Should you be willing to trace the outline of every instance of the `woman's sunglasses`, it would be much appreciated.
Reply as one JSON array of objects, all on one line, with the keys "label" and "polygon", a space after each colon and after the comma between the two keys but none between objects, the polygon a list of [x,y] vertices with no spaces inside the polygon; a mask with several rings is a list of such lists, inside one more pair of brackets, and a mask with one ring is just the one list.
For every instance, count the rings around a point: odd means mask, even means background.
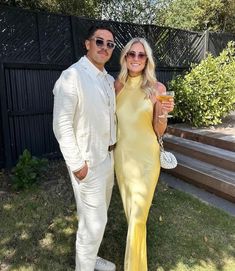
[{"label": "woman's sunglasses", "polygon": [[141,52],[137,53],[133,51],[129,51],[131,52],[127,52],[126,57],[127,55],[127,58],[135,59],[137,56],[137,59],[143,60],[147,58],[146,54]]},{"label": "woman's sunglasses", "polygon": [[116,45],[114,42],[110,41],[106,41],[106,42],[104,40],[100,38],[94,37],[96,38],[92,38],[89,40],[94,40],[96,44],[97,47],[101,47],[100,48],[105,46],[105,43],[106,43],[106,46],[108,49],[114,49]]}]

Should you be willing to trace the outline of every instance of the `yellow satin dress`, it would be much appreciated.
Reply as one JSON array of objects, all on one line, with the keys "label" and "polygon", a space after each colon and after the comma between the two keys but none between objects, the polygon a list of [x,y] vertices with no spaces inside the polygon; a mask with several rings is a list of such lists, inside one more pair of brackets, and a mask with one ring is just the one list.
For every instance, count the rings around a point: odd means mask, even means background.
[{"label": "yellow satin dress", "polygon": [[159,147],[152,124],[153,111],[153,107],[152,103],[141,89],[142,75],[135,77],[129,77],[123,88],[117,96],[117,121],[118,125],[117,136],[117,144],[114,152],[115,166],[115,170],[118,184],[126,216],[128,224],[128,230],[126,244],[124,271],[147,271],[146,227],[146,223],[149,211],[160,172]]}]

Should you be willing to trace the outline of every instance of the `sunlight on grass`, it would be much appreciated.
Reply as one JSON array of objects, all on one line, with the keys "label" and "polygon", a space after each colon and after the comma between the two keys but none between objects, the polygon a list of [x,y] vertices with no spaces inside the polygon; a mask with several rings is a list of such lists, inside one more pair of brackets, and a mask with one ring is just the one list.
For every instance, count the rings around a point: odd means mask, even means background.
[{"label": "sunlight on grass", "polygon": [[7,244],[10,240],[10,235],[9,237],[1,238],[0,240],[0,244],[3,245]]},{"label": "sunlight on grass", "polygon": [[34,269],[31,265],[30,267],[25,266],[21,266],[16,268],[12,268],[9,270],[14,271],[34,271]]},{"label": "sunlight on grass", "polygon": [[74,234],[74,228],[66,227],[68,228],[63,229],[63,233],[67,236]]},{"label": "sunlight on grass", "polygon": [[8,211],[12,210],[13,206],[12,204],[4,204],[3,206],[3,210],[4,208],[7,212]]},{"label": "sunlight on grass", "polygon": [[[230,216],[219,210],[206,205],[195,199],[181,192],[172,189],[160,182],[157,188],[150,211],[148,222],[148,259],[149,271],[235,271],[235,218]],[[11,195],[1,199],[1,203],[4,208],[0,208],[0,231],[1,237],[0,242],[1,246],[0,253],[0,266],[8,266],[10,271],[74,271],[75,263],[75,242],[77,226],[77,216],[71,185],[66,179],[59,187],[57,183],[44,189],[41,187]],[[123,209],[117,185],[115,184],[109,212],[109,219],[99,253],[100,256],[115,262],[118,271],[123,271],[123,266],[127,228],[126,220]],[[58,192],[66,187],[62,193]]]},{"label": "sunlight on grass", "polygon": [[42,248],[47,248],[45,249],[52,250],[54,247],[54,242],[53,238],[54,238],[53,234],[49,233],[46,233],[46,236],[41,240],[39,242]]},{"label": "sunlight on grass", "polygon": [[25,240],[30,238],[30,236],[29,236],[28,232],[27,232],[24,230],[23,230],[19,237],[20,240]]},{"label": "sunlight on grass", "polygon": [[[14,258],[16,251],[14,248],[7,248],[7,246],[4,246],[4,248],[0,250],[0,271],[1,269],[1,264],[5,262],[7,262],[13,258]],[[4,262],[3,260],[4,258]]]},{"label": "sunlight on grass", "polygon": [[197,263],[197,259],[189,258],[190,259],[180,261],[175,265],[177,266],[170,268],[172,269],[166,269],[162,266],[157,267],[157,271],[204,271],[220,271],[218,270],[225,271],[233,271],[235,270],[235,266],[234,261],[231,261],[231,259],[228,259],[224,258],[224,260],[217,264],[216,264],[212,261],[208,259],[209,260],[202,260],[198,262]]}]

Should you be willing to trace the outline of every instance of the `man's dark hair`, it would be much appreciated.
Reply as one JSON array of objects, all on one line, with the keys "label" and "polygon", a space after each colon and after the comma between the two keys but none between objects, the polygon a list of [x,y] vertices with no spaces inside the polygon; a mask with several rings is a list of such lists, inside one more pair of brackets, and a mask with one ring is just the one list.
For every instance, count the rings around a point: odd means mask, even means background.
[{"label": "man's dark hair", "polygon": [[92,25],[89,29],[87,33],[86,40],[89,40],[91,37],[92,39],[92,37],[97,30],[106,30],[112,33],[114,39],[115,39],[115,35],[113,30],[112,28],[107,26],[103,24],[94,24],[96,25]]}]

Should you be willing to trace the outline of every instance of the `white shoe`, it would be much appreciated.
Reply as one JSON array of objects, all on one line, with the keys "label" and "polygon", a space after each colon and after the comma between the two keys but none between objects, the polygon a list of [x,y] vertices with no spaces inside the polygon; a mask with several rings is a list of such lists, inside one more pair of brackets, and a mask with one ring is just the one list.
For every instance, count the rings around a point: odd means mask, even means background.
[{"label": "white shoe", "polygon": [[111,262],[100,257],[97,257],[95,267],[95,271],[115,271],[116,269],[116,268],[115,264]]}]

